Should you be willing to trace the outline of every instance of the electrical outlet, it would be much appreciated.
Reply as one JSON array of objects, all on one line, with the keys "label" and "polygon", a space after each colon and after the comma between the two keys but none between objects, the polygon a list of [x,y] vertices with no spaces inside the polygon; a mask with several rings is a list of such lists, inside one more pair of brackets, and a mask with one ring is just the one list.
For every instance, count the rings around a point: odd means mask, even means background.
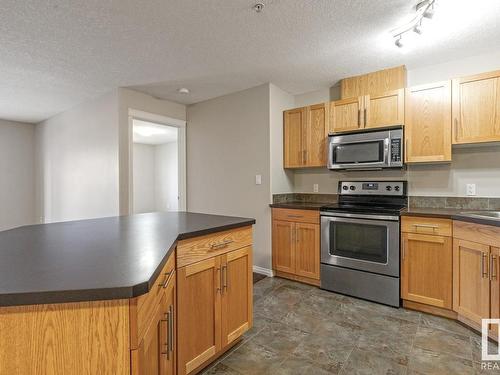
[{"label": "electrical outlet", "polygon": [[258,175],[255,175],[255,184],[257,185],[261,185],[262,183],[262,177],[259,173]]},{"label": "electrical outlet", "polygon": [[313,192],[316,193],[319,191],[319,185],[317,184],[313,184]]},{"label": "electrical outlet", "polygon": [[476,194],[476,184],[467,184],[466,187],[466,192],[467,196],[475,196]]}]

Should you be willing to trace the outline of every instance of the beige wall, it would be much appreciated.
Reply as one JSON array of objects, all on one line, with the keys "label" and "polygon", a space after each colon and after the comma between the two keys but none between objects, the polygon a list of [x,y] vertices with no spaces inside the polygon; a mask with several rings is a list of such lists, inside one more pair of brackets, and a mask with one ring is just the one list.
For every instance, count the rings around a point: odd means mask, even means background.
[{"label": "beige wall", "polygon": [[0,120],[0,231],[23,225],[32,224],[36,222],[35,188],[35,124],[30,124]]},{"label": "beige wall", "polygon": [[118,88],[118,111],[119,133],[119,160],[120,182],[120,214],[128,214],[130,211],[129,202],[130,204],[130,193],[129,189],[130,173],[129,167],[130,161],[130,138],[131,136],[129,126],[129,109],[133,109],[167,117],[179,120],[186,120],[186,106],[181,104],[155,98],[149,95],[128,89],[122,88]]},{"label": "beige wall", "polygon": [[270,139],[271,145],[275,145],[270,150],[271,176],[271,192],[276,193],[293,192],[293,181],[294,177],[292,171],[283,169],[283,111],[292,107],[295,105],[293,96],[270,83],[270,99],[269,103],[270,113]]},{"label": "beige wall", "polygon": [[[303,170],[294,173],[293,188],[295,192],[312,192],[314,183],[319,184],[319,192],[336,193],[338,181],[344,179],[409,179],[409,194],[416,195],[465,196],[466,183],[477,183],[477,196],[490,197],[500,197],[499,177],[500,145],[494,146],[479,146],[468,148],[453,148],[453,163],[440,165],[427,165],[409,166],[407,171],[361,172],[353,172],[345,173],[329,171],[325,169]],[[485,55],[481,55],[431,66],[408,69],[408,85],[415,85],[450,79],[456,77],[500,69],[500,53],[497,52]],[[319,90],[315,92],[295,96],[295,106],[301,106],[329,100],[327,90]],[[331,90],[329,97],[334,100],[334,95]]]},{"label": "beige wall", "polygon": [[156,206],[156,201],[155,197],[156,193],[156,169],[155,150],[156,146],[147,144],[133,143],[133,189],[134,193],[133,202],[133,213],[144,213],[157,211]]},{"label": "beige wall", "polygon": [[39,216],[46,222],[61,221],[117,215],[119,211],[118,128],[117,93],[115,91],[85,103],[42,122],[36,126],[37,154],[37,201]]},{"label": "beige wall", "polygon": [[[189,106],[187,112],[187,199],[189,211],[248,217],[255,218],[257,223],[254,227],[254,265],[271,269],[271,224],[269,203],[270,199],[270,137],[269,84],[256,87]],[[262,174],[262,185],[255,185],[255,174]]]}]

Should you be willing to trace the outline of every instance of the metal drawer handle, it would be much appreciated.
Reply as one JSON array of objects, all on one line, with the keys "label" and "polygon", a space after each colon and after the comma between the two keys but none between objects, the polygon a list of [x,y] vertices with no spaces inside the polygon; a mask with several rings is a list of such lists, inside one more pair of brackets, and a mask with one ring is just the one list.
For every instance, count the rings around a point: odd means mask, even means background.
[{"label": "metal drawer handle", "polygon": [[163,283],[158,284],[159,288],[160,287],[166,288],[168,285],[173,275],[174,270],[173,272],[173,270],[169,272],[164,274],[165,275],[165,279]]},{"label": "metal drawer handle", "polygon": [[304,216],[302,215],[296,215],[291,214],[287,215],[287,217],[292,218],[301,218]]},{"label": "metal drawer handle", "polygon": [[215,249],[219,249],[227,247],[227,246],[235,241],[232,240],[225,240],[223,241],[218,243],[214,243],[210,245],[210,249],[214,250]]},{"label": "metal drawer handle", "polygon": [[434,231],[439,229],[439,226],[437,225],[419,224],[413,224],[413,225],[418,232],[419,227],[420,228],[427,229],[432,229],[434,233]]}]

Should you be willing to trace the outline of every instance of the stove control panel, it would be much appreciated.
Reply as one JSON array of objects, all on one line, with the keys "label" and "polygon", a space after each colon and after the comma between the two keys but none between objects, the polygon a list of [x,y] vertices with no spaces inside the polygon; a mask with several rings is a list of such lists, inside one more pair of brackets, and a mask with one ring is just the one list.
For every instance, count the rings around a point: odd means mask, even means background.
[{"label": "stove control panel", "polygon": [[344,195],[379,195],[402,196],[406,194],[406,181],[374,181],[370,182],[362,181],[340,181],[339,184],[339,194]]}]

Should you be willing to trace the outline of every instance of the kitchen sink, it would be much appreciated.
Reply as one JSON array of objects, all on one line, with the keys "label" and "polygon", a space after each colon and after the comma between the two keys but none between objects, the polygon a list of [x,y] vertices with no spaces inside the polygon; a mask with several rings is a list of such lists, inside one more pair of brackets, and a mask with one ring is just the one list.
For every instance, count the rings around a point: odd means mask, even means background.
[{"label": "kitchen sink", "polygon": [[489,219],[500,220],[500,211],[464,211],[466,212],[462,212],[459,214],[470,216]]}]

